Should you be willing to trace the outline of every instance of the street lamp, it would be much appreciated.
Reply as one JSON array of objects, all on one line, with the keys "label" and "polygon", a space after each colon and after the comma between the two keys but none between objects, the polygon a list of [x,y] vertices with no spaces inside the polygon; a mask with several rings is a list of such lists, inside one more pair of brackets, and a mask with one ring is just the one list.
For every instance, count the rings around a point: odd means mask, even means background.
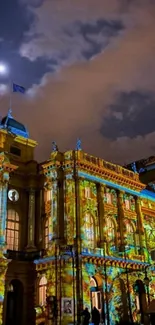
[{"label": "street lamp", "polygon": [[145,268],[145,276],[144,281],[147,291],[148,304],[150,304],[150,297],[149,286],[150,280],[147,275],[147,271]]}]

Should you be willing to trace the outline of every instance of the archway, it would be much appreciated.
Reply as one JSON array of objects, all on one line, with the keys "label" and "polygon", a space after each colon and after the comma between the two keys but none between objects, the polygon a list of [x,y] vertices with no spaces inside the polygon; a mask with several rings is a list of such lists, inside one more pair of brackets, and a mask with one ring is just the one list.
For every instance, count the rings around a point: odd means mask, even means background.
[{"label": "archway", "polygon": [[23,285],[20,280],[15,279],[13,280],[12,280],[8,287],[7,293],[6,310],[6,325],[20,325],[22,324],[23,310]]},{"label": "archway", "polygon": [[144,283],[140,280],[136,280],[134,287],[135,287],[136,295],[136,304],[137,314],[139,313],[141,316],[141,322],[143,325],[144,321],[145,313],[147,309],[146,293]]},{"label": "archway", "polygon": [[95,307],[101,312],[102,308],[102,297],[103,295],[101,287],[100,288],[98,282],[95,277],[92,277],[90,281],[90,285],[91,299],[91,304],[92,310],[94,306]]}]

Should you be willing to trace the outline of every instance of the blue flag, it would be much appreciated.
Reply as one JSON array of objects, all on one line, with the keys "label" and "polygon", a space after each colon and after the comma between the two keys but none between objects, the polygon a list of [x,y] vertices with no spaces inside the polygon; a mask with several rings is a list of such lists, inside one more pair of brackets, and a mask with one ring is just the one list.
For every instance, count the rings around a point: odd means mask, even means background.
[{"label": "blue flag", "polygon": [[13,83],[13,92],[18,92],[24,94],[26,90],[25,89],[25,88],[19,85]]}]

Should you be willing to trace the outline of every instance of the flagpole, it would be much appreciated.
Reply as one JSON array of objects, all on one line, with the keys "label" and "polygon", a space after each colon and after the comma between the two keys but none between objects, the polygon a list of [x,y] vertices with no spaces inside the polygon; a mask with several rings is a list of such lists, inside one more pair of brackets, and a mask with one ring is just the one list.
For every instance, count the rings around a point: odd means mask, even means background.
[{"label": "flagpole", "polygon": [[9,116],[11,116],[12,110],[12,92],[13,84],[10,78],[9,81],[9,108],[5,123],[5,128],[7,128],[7,124]]},{"label": "flagpole", "polygon": [[12,110],[12,90],[13,86],[12,88],[13,84],[11,78],[9,81],[9,110],[13,111]]}]

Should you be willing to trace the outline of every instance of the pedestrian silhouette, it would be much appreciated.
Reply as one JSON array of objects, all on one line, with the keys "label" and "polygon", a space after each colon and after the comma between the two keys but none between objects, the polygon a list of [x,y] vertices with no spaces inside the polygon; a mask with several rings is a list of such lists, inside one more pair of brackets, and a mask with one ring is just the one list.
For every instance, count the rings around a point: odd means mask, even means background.
[{"label": "pedestrian silhouette", "polygon": [[100,321],[100,314],[97,308],[95,307],[93,307],[92,314],[92,321],[94,324],[95,325],[99,325]]},{"label": "pedestrian silhouette", "polygon": [[84,311],[82,313],[83,318],[82,325],[89,325],[90,315],[90,314],[87,307],[86,307]]}]

